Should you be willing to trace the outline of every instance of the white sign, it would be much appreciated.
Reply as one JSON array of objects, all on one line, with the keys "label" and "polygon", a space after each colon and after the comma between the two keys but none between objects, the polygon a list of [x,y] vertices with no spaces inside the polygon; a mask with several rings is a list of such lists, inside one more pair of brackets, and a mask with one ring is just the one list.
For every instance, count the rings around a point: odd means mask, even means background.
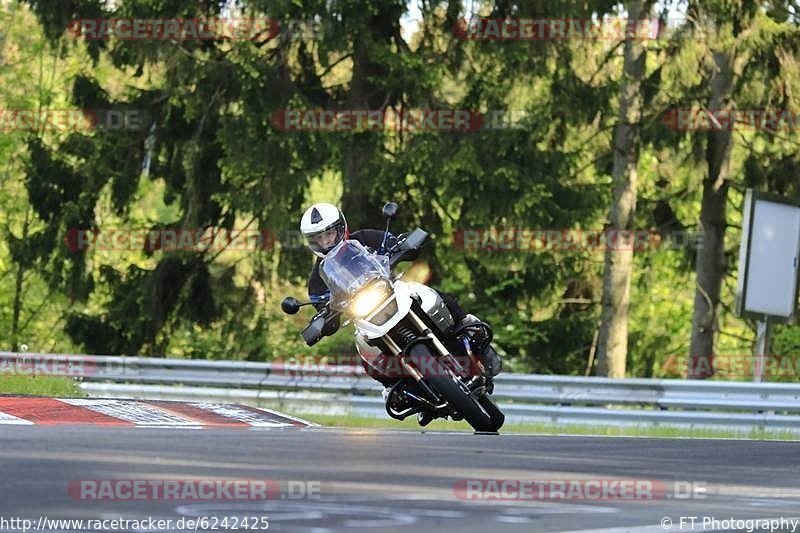
[{"label": "white sign", "polygon": [[745,200],[742,241],[740,246],[737,300],[737,314],[762,319],[766,316],[787,320],[792,319],[795,312],[798,290],[798,263],[800,259],[800,208],[785,200],[758,194],[748,188]]}]

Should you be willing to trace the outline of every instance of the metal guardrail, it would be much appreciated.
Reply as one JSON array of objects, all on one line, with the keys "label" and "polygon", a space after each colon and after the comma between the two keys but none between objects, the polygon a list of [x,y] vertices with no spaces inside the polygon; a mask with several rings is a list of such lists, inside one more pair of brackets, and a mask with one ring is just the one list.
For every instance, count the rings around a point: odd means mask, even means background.
[{"label": "metal guardrail", "polygon": [[[800,431],[800,384],[664,379],[620,379],[542,375],[502,374],[496,378],[494,397],[506,414],[508,422],[538,422],[561,424],[702,427],[712,427],[742,430],[761,429]],[[81,379],[81,388],[93,396],[237,401],[275,406],[298,413],[354,414],[385,417],[380,385],[366,374],[360,366],[325,367],[233,361],[220,361],[108,356],[71,356],[0,352],[0,374],[10,365],[39,372],[75,376]]]}]

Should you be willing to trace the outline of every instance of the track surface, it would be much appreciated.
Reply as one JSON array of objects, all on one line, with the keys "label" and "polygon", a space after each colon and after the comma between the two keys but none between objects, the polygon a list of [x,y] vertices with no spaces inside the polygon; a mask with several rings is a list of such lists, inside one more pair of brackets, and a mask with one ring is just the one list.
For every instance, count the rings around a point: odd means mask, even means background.
[{"label": "track surface", "polygon": [[[146,518],[268,516],[270,531],[324,532],[329,531],[457,531],[461,532],[568,531],[643,526],[630,531],[662,531],[659,521],[668,516],[675,522],[671,531],[679,531],[679,516],[732,518],[800,517],[800,444],[775,442],[471,435],[463,433],[337,430],[330,429],[204,430],[61,426],[0,426],[0,517],[100,519],[123,518],[139,520]],[[463,501],[454,495],[453,485],[463,479],[604,479],[611,477],[669,481],[699,481],[707,484],[707,499],[639,501]],[[252,501],[88,501],[75,498],[66,491],[70,481],[92,479],[215,479],[297,480],[321,482],[320,499]]]}]

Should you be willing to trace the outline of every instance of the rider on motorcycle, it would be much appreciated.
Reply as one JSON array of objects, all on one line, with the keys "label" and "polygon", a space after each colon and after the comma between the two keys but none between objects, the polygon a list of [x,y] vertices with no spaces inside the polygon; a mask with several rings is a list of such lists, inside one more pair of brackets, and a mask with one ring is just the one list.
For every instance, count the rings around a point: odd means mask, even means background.
[{"label": "rider on motorcycle", "polygon": [[[317,203],[306,210],[301,219],[300,228],[310,249],[318,257],[308,280],[308,293],[311,300],[315,301],[327,292],[328,288],[319,274],[319,268],[327,253],[343,240],[356,240],[373,251],[383,252],[396,243],[396,237],[383,231],[374,229],[363,229],[350,233],[344,215],[335,205],[328,203]],[[452,329],[452,332],[467,324],[479,322],[478,318],[470,314],[466,314],[453,296],[437,290],[448,308],[456,324]],[[486,367],[489,376],[494,377],[501,371],[502,363],[494,349],[489,345],[483,353],[476,353]],[[339,320],[334,320],[323,332],[323,336],[333,335],[339,329]],[[394,380],[369,373],[386,387],[390,387]],[[476,337],[482,333],[476,332],[473,344],[478,345],[484,344]],[[326,304],[317,302],[313,305],[319,310]]]}]

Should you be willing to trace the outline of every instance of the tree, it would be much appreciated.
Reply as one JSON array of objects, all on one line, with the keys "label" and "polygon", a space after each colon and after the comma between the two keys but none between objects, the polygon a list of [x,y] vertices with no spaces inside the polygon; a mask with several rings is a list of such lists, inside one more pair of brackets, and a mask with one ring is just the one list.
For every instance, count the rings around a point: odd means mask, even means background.
[{"label": "tree", "polygon": [[[710,58],[709,93],[707,108],[710,113],[733,110],[739,105],[746,105],[749,109],[768,110],[773,103],[779,102],[789,109],[793,108],[791,92],[786,90],[797,76],[793,62],[787,55],[788,50],[796,50],[798,37],[796,25],[787,24],[787,9],[776,6],[764,13],[757,2],[741,1],[733,3],[733,11],[728,2],[704,4],[701,9],[716,29],[709,51]],[[703,180],[700,218],[703,240],[696,259],[696,289],[690,349],[690,378],[710,377],[697,362],[716,354],[722,308],[721,293],[725,276],[731,269],[734,254],[725,249],[725,237],[730,224],[727,212],[731,182],[731,159],[734,142],[733,127],[718,125],[710,120],[710,129],[706,135],[705,157],[707,173]],[[761,158],[751,151],[749,162],[744,168],[746,181],[754,181],[749,175],[761,173],[753,158]],[[781,82],[764,85],[765,75]],[[753,126],[763,130],[765,122]]]},{"label": "tree", "polygon": [[[620,94],[619,119],[614,136],[613,196],[607,229],[612,237],[634,229],[640,144],[639,125],[641,120],[643,103],[642,84],[645,74],[646,51],[642,39],[627,39],[624,49],[624,79]],[[597,374],[620,378],[625,376],[625,370],[628,345],[628,328],[633,245],[624,244],[623,239],[616,238],[619,247],[610,244],[605,251],[601,321],[598,338],[597,359]],[[634,21],[647,18],[651,11],[652,2],[639,0],[626,3],[627,12]]]}]

